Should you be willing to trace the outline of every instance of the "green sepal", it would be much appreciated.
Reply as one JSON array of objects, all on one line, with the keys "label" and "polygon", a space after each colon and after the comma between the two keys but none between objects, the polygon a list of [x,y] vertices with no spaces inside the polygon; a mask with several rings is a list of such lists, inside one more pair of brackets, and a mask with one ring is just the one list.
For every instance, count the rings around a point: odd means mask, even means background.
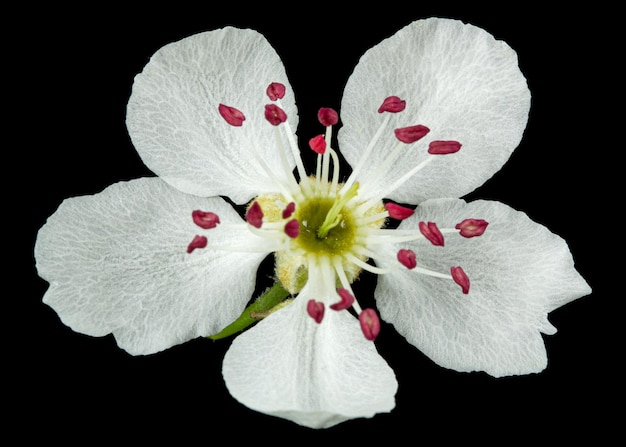
[{"label": "green sepal", "polygon": [[274,311],[284,306],[289,300],[285,300],[289,296],[289,292],[285,290],[279,280],[275,284],[248,306],[236,320],[218,333],[207,337],[208,338],[214,340],[222,339],[235,334],[245,329],[256,322],[267,316]]}]

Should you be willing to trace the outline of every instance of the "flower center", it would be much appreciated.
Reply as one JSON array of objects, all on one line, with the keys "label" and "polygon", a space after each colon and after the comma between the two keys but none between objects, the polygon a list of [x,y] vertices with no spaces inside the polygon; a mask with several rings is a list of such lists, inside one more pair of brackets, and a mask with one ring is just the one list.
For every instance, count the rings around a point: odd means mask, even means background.
[{"label": "flower center", "polygon": [[308,253],[321,255],[338,256],[350,251],[355,241],[357,232],[356,224],[351,210],[346,207],[346,203],[355,196],[358,185],[347,193],[335,199],[328,197],[313,197],[305,200],[296,207],[296,218],[300,224],[300,234],[296,241],[297,245]]},{"label": "flower center", "polygon": [[[277,277],[286,289],[295,294],[300,291],[309,278],[309,269],[312,263],[322,263],[342,271],[350,284],[358,277],[367,256],[362,253],[365,249],[364,240],[369,230],[380,228],[385,221],[384,209],[382,201],[364,209],[360,208],[362,202],[358,196],[358,182],[342,194],[339,193],[344,185],[321,181],[314,177],[306,179],[312,186],[309,194],[304,193],[294,204],[295,212],[289,217],[298,223],[298,236],[290,239],[289,243],[275,252]],[[272,211],[277,205],[276,196],[259,196],[254,200],[269,211],[264,216],[269,223],[282,219],[280,209]],[[332,284],[338,287],[343,283],[337,278]]]}]

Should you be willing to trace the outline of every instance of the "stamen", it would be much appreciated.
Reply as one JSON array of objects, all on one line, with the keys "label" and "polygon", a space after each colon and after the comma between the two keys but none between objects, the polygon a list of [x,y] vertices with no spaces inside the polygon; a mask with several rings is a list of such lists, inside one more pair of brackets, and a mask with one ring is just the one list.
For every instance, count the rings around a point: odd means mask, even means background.
[{"label": "stamen", "polygon": [[218,110],[220,114],[228,124],[232,125],[237,127],[242,126],[244,120],[246,119],[243,113],[237,109],[233,107],[227,106],[223,104],[218,104]]},{"label": "stamen", "polygon": [[187,249],[187,253],[189,254],[193,252],[194,250],[199,248],[201,249],[206,247],[208,242],[207,238],[205,236],[197,235],[196,235],[188,246]]},{"label": "stamen", "polygon": [[321,302],[312,299],[307,302],[307,312],[310,317],[313,318],[316,323],[320,324],[323,318],[325,309],[324,304]]},{"label": "stamen", "polygon": [[269,104],[265,106],[265,117],[270,124],[277,126],[282,123],[283,123],[287,120],[287,116],[285,112],[281,108],[274,104]]},{"label": "stamen", "polygon": [[387,202],[384,206],[388,213],[391,218],[399,220],[403,220],[413,215],[415,210],[407,208],[391,202]]},{"label": "stamen", "polygon": [[299,237],[300,227],[299,223],[297,219],[294,219],[290,221],[285,225],[285,232],[287,236],[293,239]]},{"label": "stamen", "polygon": [[416,257],[415,253],[411,250],[407,249],[402,249],[398,251],[397,256],[398,261],[406,267],[407,269],[412,270],[417,266]]},{"label": "stamen", "polygon": [[359,320],[362,331],[366,339],[370,341],[374,341],[378,335],[380,331],[380,321],[378,316],[374,310],[370,308],[366,308],[359,315]]},{"label": "stamen", "polygon": [[348,309],[354,304],[355,298],[350,291],[343,288],[338,288],[337,292],[341,300],[340,302],[330,305],[331,309],[336,311]]},{"label": "stamen", "polygon": [[256,228],[261,228],[263,222],[262,222],[264,215],[260,206],[258,202],[255,201],[251,207],[248,210],[246,214],[246,221],[251,225]]},{"label": "stamen", "polygon": [[272,82],[267,88],[266,93],[270,100],[275,101],[284,97],[286,89],[284,85],[280,83],[274,82]]},{"label": "stamen", "polygon": [[314,137],[309,140],[309,147],[315,152],[320,155],[325,153],[326,151],[327,144],[324,135],[319,135],[315,137]]},{"label": "stamen", "polygon": [[406,106],[406,101],[401,99],[396,96],[390,96],[385,99],[382,104],[378,109],[378,113],[388,112],[392,113],[396,113],[400,112],[404,110]]},{"label": "stamen", "polygon": [[461,286],[463,294],[469,294],[470,281],[468,276],[460,266],[456,267],[451,267],[450,271],[454,282]]},{"label": "stamen", "polygon": [[399,128],[394,130],[397,139],[404,143],[409,144],[413,143],[419,140],[429,133],[430,129],[422,125],[416,125],[403,128]]},{"label": "stamen", "polygon": [[482,219],[465,219],[460,223],[455,226],[456,230],[460,230],[460,235],[467,238],[475,237],[480,236],[484,233],[488,225],[488,222]]},{"label": "stamen", "polygon": [[194,223],[200,227],[204,229],[212,229],[216,227],[220,222],[219,216],[212,212],[204,212],[200,210],[193,210],[192,213],[192,218]]},{"label": "stamen", "polygon": [[444,238],[441,232],[438,228],[436,224],[432,222],[424,223],[426,222],[419,222],[419,228],[421,233],[435,246],[444,246]]},{"label": "stamen", "polygon": [[433,141],[429,143],[428,154],[438,155],[442,155],[455,153],[459,151],[462,145],[457,141]]},{"label": "stamen", "polygon": [[334,109],[330,108],[320,108],[318,112],[318,119],[320,123],[326,127],[336,125],[338,122],[338,113]]},{"label": "stamen", "polygon": [[290,202],[285,208],[282,213],[282,218],[284,219],[288,219],[295,211],[296,205],[294,202]]}]

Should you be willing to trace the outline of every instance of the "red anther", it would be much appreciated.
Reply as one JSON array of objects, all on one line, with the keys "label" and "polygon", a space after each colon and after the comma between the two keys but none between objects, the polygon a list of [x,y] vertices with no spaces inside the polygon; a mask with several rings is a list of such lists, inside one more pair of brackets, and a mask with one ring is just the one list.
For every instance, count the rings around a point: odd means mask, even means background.
[{"label": "red anther", "polygon": [[362,311],[359,315],[359,320],[362,331],[366,339],[370,341],[374,341],[378,335],[380,331],[380,322],[379,318],[374,309],[368,308]]},{"label": "red anther", "polygon": [[307,302],[307,312],[310,317],[314,319],[316,323],[320,324],[323,318],[325,309],[323,303],[312,299]]},{"label": "red anther", "polygon": [[282,218],[285,219],[289,218],[295,211],[296,206],[294,202],[290,202],[283,211],[282,214]]},{"label": "red anther", "polygon": [[274,104],[269,104],[265,106],[265,117],[272,125],[276,126],[286,121],[287,119],[287,115],[281,108]]},{"label": "red anther", "polygon": [[320,108],[318,112],[318,119],[321,124],[326,127],[331,126],[337,124],[339,119],[338,114],[334,109],[330,108]]},{"label": "red anther", "polygon": [[261,228],[264,215],[260,206],[258,202],[255,201],[251,207],[248,210],[246,214],[246,221],[251,225],[257,228]]},{"label": "red anther", "polygon": [[435,155],[442,155],[455,153],[459,151],[462,145],[457,141],[443,141],[437,140],[439,141],[433,141],[429,144],[428,153]]},{"label": "red anther", "polygon": [[208,241],[206,237],[204,236],[196,235],[192,241],[188,246],[187,248],[187,252],[188,254],[192,253],[195,249],[200,248],[205,248],[207,245]]},{"label": "red anther", "polygon": [[488,225],[488,222],[482,219],[465,219],[460,223],[455,226],[455,229],[460,230],[460,235],[467,238],[475,237],[480,236],[484,233]]},{"label": "red anther", "polygon": [[424,222],[420,222],[419,225],[420,232],[435,246],[444,246],[444,238],[437,226],[434,222],[430,222],[426,223]]},{"label": "red anther", "polygon": [[396,113],[400,112],[404,110],[406,106],[406,101],[401,99],[396,96],[391,96],[386,98],[378,110],[378,113],[388,112],[392,113]]},{"label": "red anther", "polygon": [[199,210],[193,210],[192,213],[193,222],[200,227],[204,229],[211,229],[216,227],[220,222],[219,216],[212,212],[206,212]]},{"label": "red anther", "polygon": [[397,139],[404,143],[410,144],[419,140],[425,136],[430,130],[430,129],[422,125],[416,125],[403,128],[399,128],[394,130]]},{"label": "red anther", "polygon": [[290,221],[285,225],[285,232],[289,238],[296,238],[299,236],[300,228],[299,223],[297,219],[294,219]]},{"label": "red anther", "polygon": [[415,210],[407,208],[391,202],[387,202],[384,206],[388,213],[391,218],[399,220],[403,220],[413,215]]},{"label": "red anther", "polygon": [[326,142],[324,135],[319,135],[315,137],[314,137],[309,140],[309,145],[312,150],[318,154],[324,154],[326,150],[327,145]]},{"label": "red anther", "polygon": [[242,126],[244,120],[246,119],[243,113],[237,109],[233,107],[227,106],[223,104],[219,104],[218,109],[220,114],[228,124],[232,125],[237,127]]},{"label": "red anther", "polygon": [[273,82],[267,87],[266,93],[270,100],[275,101],[284,97],[286,89],[284,84]]},{"label": "red anther", "polygon": [[454,282],[461,286],[463,294],[468,294],[469,292],[470,282],[469,278],[464,271],[460,266],[456,267],[451,267],[450,271]]},{"label": "red anther", "polygon": [[407,249],[402,249],[398,251],[397,256],[398,261],[404,265],[407,269],[413,269],[417,266],[416,257],[415,253],[411,250]]},{"label": "red anther", "polygon": [[342,299],[339,302],[331,305],[330,308],[337,311],[342,310],[348,309],[354,304],[355,298],[348,290],[341,288],[337,289],[338,296]]}]

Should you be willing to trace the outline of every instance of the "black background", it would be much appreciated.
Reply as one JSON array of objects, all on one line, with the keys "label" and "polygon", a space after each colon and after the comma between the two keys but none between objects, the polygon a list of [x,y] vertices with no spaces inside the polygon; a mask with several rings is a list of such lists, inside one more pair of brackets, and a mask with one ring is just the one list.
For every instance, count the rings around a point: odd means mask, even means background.
[{"label": "black background", "polygon": [[[610,269],[622,262],[618,202],[607,198],[619,182],[608,170],[619,161],[621,127],[608,123],[620,111],[615,76],[614,26],[609,23],[614,13],[596,2],[594,11],[506,5],[495,8],[432,6],[387,2],[340,11],[327,3],[281,6],[274,3],[251,8],[233,2],[216,8],[213,4],[191,7],[178,3],[145,10],[109,6],[25,11],[16,15],[20,28],[6,41],[9,60],[7,94],[17,99],[4,133],[13,137],[5,159],[6,195],[11,211],[5,221],[7,246],[15,247],[4,293],[5,365],[5,395],[16,397],[4,401],[9,410],[8,427],[23,423],[31,429],[19,430],[22,438],[75,441],[90,445],[97,440],[170,439],[184,445],[189,440],[212,446],[235,439],[242,443],[319,441],[346,435],[353,441],[381,436],[371,442],[427,444],[449,440],[510,442],[588,436],[609,438],[623,418],[622,346],[617,339],[620,329],[612,320],[624,295]],[[466,199],[486,198],[501,201],[523,211],[568,241],[578,269],[594,289],[594,293],[550,313],[558,334],[544,337],[550,365],[542,374],[496,379],[481,373],[462,374],[439,367],[397,335],[391,326],[384,325],[376,345],[397,375],[399,385],[394,412],[345,423],[327,430],[315,431],[249,410],[229,396],[221,376],[221,361],[230,341],[196,340],[155,355],[135,358],[118,349],[112,337],[94,338],[75,333],[61,323],[54,312],[40,302],[48,284],[37,277],[32,252],[36,233],[65,197],[97,193],[113,182],[152,175],[136,154],[125,129],[125,110],[133,79],[159,47],[192,34],[229,25],[254,28],[264,34],[283,59],[298,102],[301,142],[320,132],[314,113],[323,106],[339,109],[344,85],[362,53],[412,20],[433,16],[458,18],[484,28],[516,49],[533,97],[530,118],[523,141],[504,168]],[[359,284],[362,297],[372,284]]]}]

